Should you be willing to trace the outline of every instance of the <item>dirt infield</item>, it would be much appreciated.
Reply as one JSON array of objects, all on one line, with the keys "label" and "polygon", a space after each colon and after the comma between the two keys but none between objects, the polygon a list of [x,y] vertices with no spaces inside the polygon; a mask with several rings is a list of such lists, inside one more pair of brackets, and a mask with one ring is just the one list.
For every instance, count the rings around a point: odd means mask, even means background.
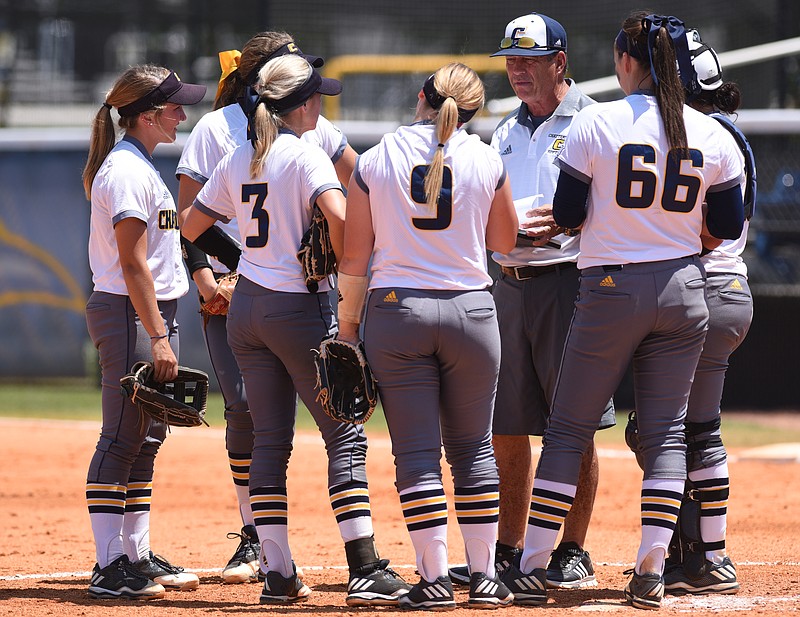
[{"label": "dirt infield", "polygon": [[[347,577],[343,550],[327,498],[324,448],[316,433],[299,433],[290,467],[289,488],[290,536],[295,559],[306,571],[306,580],[314,592],[308,602],[288,607],[263,607],[258,604],[258,585],[223,586],[217,574],[237,545],[225,533],[238,530],[236,504],[228,470],[223,431],[218,428],[176,429],[166,442],[157,465],[153,496],[152,545],[155,551],[200,574],[202,585],[195,593],[170,592],[165,599],[146,603],[97,601],[87,598],[88,575],[95,558],[83,493],[86,469],[98,434],[97,424],[0,419],[0,615],[96,616],[123,609],[127,615],[158,616],[308,613],[334,615],[371,612],[396,613],[389,609],[349,609],[343,604]],[[800,465],[749,458],[734,450],[730,466],[732,485],[729,524],[729,552],[737,563],[742,589],[737,596],[667,597],[660,612],[703,615],[749,611],[764,615],[781,615],[800,611],[800,534],[796,517],[800,509]],[[598,587],[584,591],[566,591],[553,594],[546,609],[512,607],[502,611],[508,617],[543,609],[555,615],[574,611],[642,614],[623,603],[621,590],[638,545],[640,473],[632,456],[621,446],[602,449],[600,489],[587,545],[597,569]],[[387,437],[371,437],[368,461],[371,496],[378,546],[399,573],[415,583],[413,550],[403,523],[393,481],[393,463]],[[452,514],[449,532],[451,562],[463,562],[463,546]],[[462,602],[454,614],[475,613],[465,607],[466,593],[459,590],[456,599]]]}]

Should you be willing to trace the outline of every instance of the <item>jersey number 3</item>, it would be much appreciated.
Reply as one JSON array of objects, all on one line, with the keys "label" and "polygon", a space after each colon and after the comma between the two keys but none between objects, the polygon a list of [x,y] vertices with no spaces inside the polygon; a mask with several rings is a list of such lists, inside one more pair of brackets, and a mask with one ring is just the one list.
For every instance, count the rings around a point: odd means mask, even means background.
[{"label": "jersey number 3", "polygon": [[[620,207],[638,209],[651,207],[655,199],[658,176],[655,171],[647,169],[634,169],[634,160],[639,159],[646,165],[656,166],[656,151],[652,146],[644,144],[627,144],[620,149],[618,159],[618,181],[616,195],[616,201]],[[699,178],[681,173],[681,161],[685,160],[690,161],[692,167],[699,168],[704,165],[703,153],[696,149],[688,149],[688,156],[679,157],[674,155],[674,150],[668,155],[664,176],[664,187],[660,202],[664,210],[687,213],[694,209],[701,187],[701,182]]]},{"label": "jersey number 3", "polygon": [[267,183],[260,183],[256,184],[248,184],[242,185],[242,203],[249,203],[252,197],[255,196],[255,203],[252,210],[252,219],[257,220],[257,234],[246,236],[246,246],[249,248],[259,248],[263,247],[267,244],[269,235],[269,214],[264,207],[268,191],[268,187]]},{"label": "jersey number 3", "polygon": [[[437,204],[436,216],[432,218],[413,217],[412,222],[416,228],[422,230],[442,230],[448,228],[452,219],[452,172],[449,167],[443,166],[442,187]],[[417,165],[412,169],[411,178],[411,197],[417,203],[426,204],[424,185],[425,178],[429,165]]]}]

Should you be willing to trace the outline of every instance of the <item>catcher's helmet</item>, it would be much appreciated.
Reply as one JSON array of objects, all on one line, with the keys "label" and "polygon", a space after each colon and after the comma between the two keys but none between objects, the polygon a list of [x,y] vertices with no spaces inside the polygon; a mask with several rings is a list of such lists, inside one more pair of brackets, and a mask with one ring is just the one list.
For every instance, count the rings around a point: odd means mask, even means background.
[{"label": "catcher's helmet", "polygon": [[723,82],[722,75],[722,69],[716,52],[709,46],[702,42],[699,32],[695,28],[687,31],[686,35],[691,57],[691,61],[696,74],[699,89],[708,91],[715,90],[721,86]]}]

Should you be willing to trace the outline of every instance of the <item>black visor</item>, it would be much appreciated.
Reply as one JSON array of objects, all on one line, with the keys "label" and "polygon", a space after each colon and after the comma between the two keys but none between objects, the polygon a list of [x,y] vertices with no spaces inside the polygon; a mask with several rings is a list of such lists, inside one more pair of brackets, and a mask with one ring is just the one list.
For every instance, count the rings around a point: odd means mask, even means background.
[{"label": "black visor", "polygon": [[121,117],[131,117],[167,102],[182,105],[190,105],[198,103],[204,98],[207,88],[206,86],[182,82],[175,72],[172,72],[154,89],[142,97],[131,103],[117,109]]}]

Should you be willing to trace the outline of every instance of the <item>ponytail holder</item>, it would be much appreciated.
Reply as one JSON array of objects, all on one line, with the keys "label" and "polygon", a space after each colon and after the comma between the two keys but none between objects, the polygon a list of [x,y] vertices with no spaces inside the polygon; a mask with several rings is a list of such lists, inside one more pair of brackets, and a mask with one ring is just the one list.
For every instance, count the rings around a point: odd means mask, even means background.
[{"label": "ponytail holder", "polygon": [[[435,110],[439,110],[447,98],[454,98],[447,96],[443,96],[435,89],[434,82],[434,75],[432,74],[425,82],[423,86],[423,93],[428,104]],[[478,109],[466,110],[458,107],[458,122],[462,124],[467,122],[477,113]]]},{"label": "ponytail holder", "polygon": [[679,78],[685,88],[691,90],[691,84],[696,81],[696,74],[691,61],[691,54],[688,47],[684,22],[673,16],[666,16],[651,14],[642,19],[642,31],[648,34],[647,41],[651,72],[655,85],[659,84],[653,61],[653,52],[659,30],[664,27],[672,41],[678,65]]},{"label": "ponytail holder", "polygon": [[113,109],[112,108],[112,105],[107,102],[105,102],[101,105],[105,108],[109,110]]},{"label": "ponytail holder", "polygon": [[238,69],[239,63],[241,56],[241,52],[237,50],[227,50],[218,53],[220,65],[222,72],[219,80],[218,87],[215,99],[219,97],[224,87],[224,83],[228,76]]},{"label": "ponytail holder", "polygon": [[442,143],[438,143],[437,148],[444,148],[445,146],[446,145]]}]

